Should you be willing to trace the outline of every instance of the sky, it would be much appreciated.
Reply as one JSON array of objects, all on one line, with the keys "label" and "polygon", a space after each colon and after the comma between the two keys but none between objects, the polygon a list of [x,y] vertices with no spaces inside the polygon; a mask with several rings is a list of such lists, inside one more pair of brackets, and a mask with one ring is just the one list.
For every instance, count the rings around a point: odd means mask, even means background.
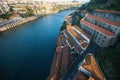
[{"label": "sky", "polygon": [[41,1],[53,1],[57,2],[62,1],[74,1],[85,2],[89,2],[91,0],[38,0]]}]

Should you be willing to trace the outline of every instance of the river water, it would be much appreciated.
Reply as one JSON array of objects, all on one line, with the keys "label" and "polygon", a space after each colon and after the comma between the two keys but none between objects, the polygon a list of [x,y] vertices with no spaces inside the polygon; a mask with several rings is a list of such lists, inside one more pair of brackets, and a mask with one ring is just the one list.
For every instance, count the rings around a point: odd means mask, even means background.
[{"label": "river water", "polygon": [[32,22],[30,22],[14,29],[7,31],[2,34],[0,34],[0,80],[44,80],[48,77],[51,65],[55,50],[57,38],[59,34],[60,27],[62,26],[64,20],[67,15],[73,12],[74,11],[69,10],[68,11],[64,11],[51,15],[38,19]]}]

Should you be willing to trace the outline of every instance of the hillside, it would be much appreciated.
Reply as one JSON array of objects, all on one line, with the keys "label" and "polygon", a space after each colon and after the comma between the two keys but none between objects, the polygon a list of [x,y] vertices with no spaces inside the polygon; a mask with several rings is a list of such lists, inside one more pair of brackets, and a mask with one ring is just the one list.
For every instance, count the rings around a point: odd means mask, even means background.
[{"label": "hillside", "polygon": [[[119,75],[120,77],[120,68],[119,70],[120,64],[119,65],[120,57],[119,59],[120,53],[120,49],[119,51],[120,47],[120,38],[117,42],[117,43],[110,47],[106,48],[102,48],[95,44],[93,45],[96,46],[96,53],[97,53],[100,66],[101,67],[103,72],[104,72],[105,76],[107,79],[108,80],[120,80]],[[120,11],[120,1],[118,0],[91,0],[89,3],[85,4],[81,7],[80,6],[79,10],[71,14],[72,18],[72,24],[79,25],[80,25],[79,21],[80,21],[82,17],[79,15],[81,11],[82,10],[86,9],[87,10],[90,12],[94,11],[96,9],[111,10],[116,11]],[[64,27],[65,29],[65,22],[62,28]]]},{"label": "hillside", "polygon": [[[115,45],[108,48],[102,48],[98,46],[95,44],[97,47],[96,46],[96,51],[98,55],[100,65],[107,79],[108,80],[119,80],[120,78],[119,79],[120,73],[119,75],[120,71],[120,68],[119,70],[120,65],[118,64],[120,60],[119,55],[120,57],[120,49],[119,51],[120,47],[120,38],[117,43]],[[116,11],[120,11],[120,0],[91,0],[90,3],[84,5],[84,7],[83,5],[81,9],[86,9],[92,12],[92,11],[96,9],[111,10]]]},{"label": "hillside", "polygon": [[[119,9],[120,5],[120,0],[91,0],[89,4],[88,2],[88,6],[87,9],[91,9],[89,10],[94,9],[98,8],[96,9],[102,9],[111,10],[120,11],[120,7]],[[102,5],[101,6],[101,4],[102,4]]]}]

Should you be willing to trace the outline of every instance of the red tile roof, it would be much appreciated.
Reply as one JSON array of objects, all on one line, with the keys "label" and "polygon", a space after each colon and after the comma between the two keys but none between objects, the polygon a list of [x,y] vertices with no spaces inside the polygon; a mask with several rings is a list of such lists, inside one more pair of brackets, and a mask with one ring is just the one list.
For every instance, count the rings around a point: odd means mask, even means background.
[{"label": "red tile roof", "polygon": [[82,33],[88,38],[91,40],[91,36],[84,32],[82,29],[75,25],[74,27]]},{"label": "red tile roof", "polygon": [[73,17],[71,16],[67,16],[66,19],[66,21],[68,21]]},{"label": "red tile roof", "polygon": [[83,50],[79,47],[78,47],[76,43],[70,35],[65,29],[64,31],[68,37],[67,39],[71,46],[76,48],[78,51],[82,51]]},{"label": "red tile roof", "polygon": [[90,72],[91,72],[92,75],[91,76],[96,80],[104,80],[104,76],[100,69],[100,68],[95,59],[93,55],[92,54],[88,54],[85,58],[84,62],[85,61],[84,63],[83,61],[82,67]]},{"label": "red tile roof", "polygon": [[[78,34],[72,27],[68,26],[68,28],[67,28],[70,33],[76,38],[79,43],[81,43],[86,40]],[[88,43],[83,43],[82,46],[84,48],[88,46]],[[81,32],[83,32],[82,29]],[[78,30],[78,27],[77,28]],[[80,30],[80,29],[79,28],[79,30]]]},{"label": "red tile roof", "polygon": [[58,80],[58,78],[60,70],[61,61],[63,48],[61,47],[57,47],[56,52],[56,53],[53,65],[51,68],[50,79],[51,80]]},{"label": "red tile roof", "polygon": [[85,20],[86,19],[82,19],[81,22],[82,23],[86,24],[86,26],[87,24],[89,28],[90,27],[102,33],[103,33],[108,36],[115,36],[115,34],[109,31],[98,26]]},{"label": "red tile roof", "polygon": [[73,80],[88,80],[90,78],[84,74],[84,73],[80,71],[79,70],[75,76],[74,76]]},{"label": "red tile roof", "polygon": [[61,75],[63,75],[67,70],[70,65],[71,61],[70,54],[70,50],[69,46],[65,45],[63,48],[62,60],[61,67]]},{"label": "red tile roof", "polygon": [[20,17],[20,15],[16,14],[13,15],[9,17],[11,18],[8,19],[12,19],[16,17]]},{"label": "red tile roof", "polygon": [[119,11],[115,11],[105,10],[96,9],[95,11],[99,12],[103,12],[116,14],[120,14],[120,12]]},{"label": "red tile roof", "polygon": [[57,46],[63,46],[65,42],[65,38],[63,34],[59,35],[57,43]]},{"label": "red tile roof", "polygon": [[72,28],[69,28],[68,31],[79,41],[77,42],[81,42],[80,43],[84,41],[84,39],[77,34]]},{"label": "red tile roof", "polygon": [[113,20],[108,20],[108,19],[95,16],[88,14],[88,16],[86,16],[95,20],[99,21],[110,24],[120,27],[120,22],[112,21]]},{"label": "red tile roof", "polygon": [[86,42],[84,42],[80,45],[84,48],[86,48],[88,45],[88,43]]}]

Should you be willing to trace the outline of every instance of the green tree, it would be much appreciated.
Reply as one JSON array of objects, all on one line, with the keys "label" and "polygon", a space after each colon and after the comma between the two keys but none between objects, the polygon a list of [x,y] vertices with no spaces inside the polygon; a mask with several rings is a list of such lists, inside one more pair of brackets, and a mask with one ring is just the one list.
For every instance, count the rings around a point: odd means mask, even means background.
[{"label": "green tree", "polygon": [[29,6],[25,6],[26,12],[25,16],[28,17],[32,16],[33,14],[34,16],[34,12],[33,9]]}]

